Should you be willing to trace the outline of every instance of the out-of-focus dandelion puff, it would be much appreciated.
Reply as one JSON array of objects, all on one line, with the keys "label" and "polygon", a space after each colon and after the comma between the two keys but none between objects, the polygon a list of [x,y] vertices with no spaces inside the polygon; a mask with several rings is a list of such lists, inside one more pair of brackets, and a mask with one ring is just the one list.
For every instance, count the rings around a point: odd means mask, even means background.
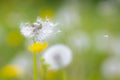
[{"label": "out-of-focus dandelion puff", "polygon": [[77,50],[82,50],[80,51],[89,49],[90,41],[89,37],[88,36],[88,35],[83,32],[77,32],[74,34],[70,34],[72,35],[68,37],[67,41],[72,47],[73,45],[73,49],[74,48]]},{"label": "out-of-focus dandelion puff", "polygon": [[45,43],[38,42],[36,42],[32,45],[28,47],[30,48],[28,48],[31,52],[36,53],[44,51],[48,45],[48,43],[44,42]]},{"label": "out-of-focus dandelion puff", "polygon": [[[67,4],[63,5],[63,7],[59,10],[57,15],[58,17],[59,22],[62,23],[63,28],[64,30],[73,28],[74,27],[77,25],[79,25],[80,28],[81,18],[79,11],[78,5],[79,5],[77,2],[78,1],[74,1],[74,2],[71,3],[73,4]],[[76,4],[77,4],[78,4],[77,6]],[[69,7],[69,5],[70,5],[70,6]],[[65,26],[65,27],[64,28],[64,26]]]},{"label": "out-of-focus dandelion puff", "polygon": [[22,55],[21,54],[16,56],[15,56],[11,62],[7,65],[3,67],[1,71],[1,75],[4,77],[10,78],[14,78],[21,77],[28,74],[30,70],[31,67],[30,66],[32,65],[32,61],[31,60],[28,56]]},{"label": "out-of-focus dandelion puff", "polygon": [[33,24],[27,23],[22,23],[21,26],[21,32],[24,36],[33,40],[36,42],[40,41],[44,41],[51,36],[52,36],[57,33],[58,33],[59,29],[58,31],[55,26],[57,26],[57,23],[53,24],[55,23],[52,23],[47,17],[46,21],[42,21],[42,19],[38,17],[36,21],[37,22],[31,23]]},{"label": "out-of-focus dandelion puff", "polygon": [[115,2],[107,1],[103,1],[99,3],[98,6],[97,11],[98,9],[98,13],[104,16],[109,16],[114,14],[118,11],[117,8],[116,4],[113,3]]},{"label": "out-of-focus dandelion puff", "polygon": [[17,32],[11,32],[7,35],[6,40],[7,44],[10,46],[15,47],[21,44],[23,39],[22,40],[22,36]]},{"label": "out-of-focus dandelion puff", "polygon": [[[23,19],[23,13],[11,11],[9,14],[7,14],[6,18],[5,16],[6,24],[10,25],[8,26],[14,28],[12,27],[16,28],[17,24]],[[17,20],[16,21],[16,19],[17,19]]]},{"label": "out-of-focus dandelion puff", "polygon": [[21,68],[18,67],[20,66],[14,65],[8,65],[4,67],[3,67],[1,72],[2,76],[3,77],[8,78],[12,78],[21,77],[23,72],[22,72]]},{"label": "out-of-focus dandelion puff", "polygon": [[43,55],[43,56],[45,59],[45,63],[50,65],[49,68],[50,69],[55,69],[55,70],[68,66],[71,62],[72,58],[72,54],[71,49],[64,45],[60,44],[58,45],[56,45],[51,47],[47,50],[45,52]]},{"label": "out-of-focus dandelion puff", "polygon": [[114,55],[120,55],[120,38],[118,37],[112,37],[110,41],[111,41],[110,44],[110,50],[113,54],[114,52]]},{"label": "out-of-focus dandelion puff", "polygon": [[[25,56],[25,53],[28,53],[26,52],[20,52],[19,54],[15,56],[11,62],[8,64],[17,65],[21,68],[22,71],[23,69],[23,73],[25,74],[32,68],[29,66],[32,66],[32,61],[30,55],[26,54]],[[23,53],[24,53],[24,54],[23,54]]]},{"label": "out-of-focus dandelion puff", "polygon": [[120,61],[119,57],[112,57],[108,59],[102,64],[102,66],[101,71],[103,75],[105,78],[110,78],[108,79],[119,77],[120,73]]}]

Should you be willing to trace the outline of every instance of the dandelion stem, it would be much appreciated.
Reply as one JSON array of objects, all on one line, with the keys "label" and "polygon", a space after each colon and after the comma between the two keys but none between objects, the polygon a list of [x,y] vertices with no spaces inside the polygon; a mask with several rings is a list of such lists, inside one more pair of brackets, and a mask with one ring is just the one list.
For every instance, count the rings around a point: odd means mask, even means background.
[{"label": "dandelion stem", "polygon": [[46,68],[44,68],[43,79],[44,80],[46,80]]},{"label": "dandelion stem", "polygon": [[34,55],[34,80],[37,80],[37,56],[35,52]]},{"label": "dandelion stem", "polygon": [[65,69],[62,69],[61,74],[62,72],[62,80],[66,80],[66,74]]},{"label": "dandelion stem", "polygon": [[42,80],[46,80],[47,70],[48,65],[46,63],[45,65],[45,60],[42,56],[41,58],[41,66],[43,70],[42,79]]}]

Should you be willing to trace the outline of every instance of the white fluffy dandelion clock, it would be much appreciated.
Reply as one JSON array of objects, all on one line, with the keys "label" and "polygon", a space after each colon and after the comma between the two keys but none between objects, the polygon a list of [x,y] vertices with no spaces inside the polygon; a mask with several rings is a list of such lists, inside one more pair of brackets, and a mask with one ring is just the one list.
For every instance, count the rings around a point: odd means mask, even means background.
[{"label": "white fluffy dandelion clock", "polygon": [[54,26],[57,26],[57,23],[53,24],[55,23],[52,23],[47,17],[46,21],[42,21],[42,19],[38,17],[36,21],[37,22],[31,23],[33,24],[27,23],[22,23],[21,26],[21,33],[26,37],[34,40],[35,41],[44,41],[52,35],[55,34],[59,32],[60,31],[55,29],[57,28]]},{"label": "white fluffy dandelion clock", "polygon": [[51,69],[55,69],[55,70],[66,67],[67,66],[71,63],[72,57],[72,53],[70,48],[64,45],[60,44],[58,45],[56,45],[51,47],[47,50],[46,51],[43,55],[43,56],[45,59],[45,63],[50,65],[49,69],[50,68]]}]

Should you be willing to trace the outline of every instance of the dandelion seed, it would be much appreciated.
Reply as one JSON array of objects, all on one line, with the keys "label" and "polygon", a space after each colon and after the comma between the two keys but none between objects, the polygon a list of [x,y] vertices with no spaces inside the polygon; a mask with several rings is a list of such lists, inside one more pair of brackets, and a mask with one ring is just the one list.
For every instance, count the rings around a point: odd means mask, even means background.
[{"label": "dandelion seed", "polygon": [[110,36],[106,34],[105,33],[104,37],[107,38]]}]

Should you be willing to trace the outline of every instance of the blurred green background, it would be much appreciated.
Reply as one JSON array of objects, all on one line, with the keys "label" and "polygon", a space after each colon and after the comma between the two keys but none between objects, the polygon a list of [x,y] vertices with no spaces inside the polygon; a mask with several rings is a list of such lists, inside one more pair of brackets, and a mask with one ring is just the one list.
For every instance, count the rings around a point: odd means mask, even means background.
[{"label": "blurred green background", "polygon": [[[120,0],[0,0],[0,68],[4,67],[7,64],[11,63],[12,59],[18,54],[23,51],[27,52],[28,40],[21,35],[20,30],[20,23],[23,22],[33,22],[36,20],[37,16],[40,16],[44,20],[46,16],[55,22],[58,22],[59,24],[58,28],[62,31],[58,36],[53,39],[49,41],[49,46],[53,46],[52,45],[61,43],[66,45],[71,48],[71,49],[73,53],[73,59],[71,64],[66,68],[68,80],[120,80],[120,56],[120,36],[119,38],[120,30]],[[21,80],[32,80],[31,76],[28,76],[31,78],[24,79],[24,78]],[[49,79],[52,80],[59,80],[57,79]],[[16,80],[20,80],[22,79],[14,79]],[[27,53],[22,53],[25,54]]]}]

